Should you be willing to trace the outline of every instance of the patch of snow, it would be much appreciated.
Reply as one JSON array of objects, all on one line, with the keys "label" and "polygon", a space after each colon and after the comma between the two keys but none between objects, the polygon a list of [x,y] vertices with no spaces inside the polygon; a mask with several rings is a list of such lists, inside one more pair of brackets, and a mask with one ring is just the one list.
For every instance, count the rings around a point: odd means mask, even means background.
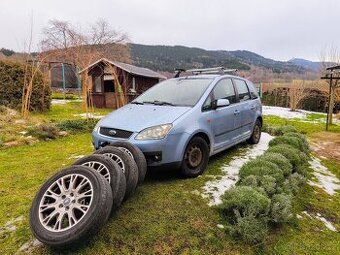
[{"label": "patch of snow", "polygon": [[82,100],[80,99],[71,100],[65,99],[67,100],[63,99],[52,99],[51,104],[54,105],[63,105],[70,102],[82,102]]},{"label": "patch of snow", "polygon": [[312,216],[306,211],[301,212],[306,215],[310,218],[312,218]]},{"label": "patch of snow", "polygon": [[224,225],[220,224],[217,224],[217,228],[222,229],[224,229]]},{"label": "patch of snow", "polygon": [[19,132],[19,134],[26,135],[27,133],[27,131],[23,131]]},{"label": "patch of snow", "polygon": [[296,214],[296,216],[298,219],[302,219],[304,217],[300,216],[302,215]]},{"label": "patch of snow", "polygon": [[272,115],[277,116],[283,118],[295,118],[304,119],[308,116],[307,115],[305,112],[299,111],[292,111],[288,108],[280,107],[268,106],[264,106],[263,105],[262,110],[263,115]]},{"label": "patch of snow", "polygon": [[[309,217],[309,218],[313,219],[313,218],[321,221],[326,227],[328,229],[332,231],[337,232],[337,230],[335,226],[329,221],[325,218],[319,213],[318,212],[315,216],[314,214],[313,216],[306,211],[301,212],[303,213]],[[301,215],[300,217],[302,218]]]},{"label": "patch of snow", "polygon": [[[263,115],[272,115],[277,116],[283,118],[292,119],[296,118],[300,119],[304,122],[313,123],[326,123],[326,113],[316,112],[309,111],[300,109],[295,111],[291,111],[291,109],[282,107],[270,106],[262,106]],[[308,114],[320,114],[325,116],[324,118],[317,119],[313,120],[308,120],[307,117]],[[340,123],[340,122],[334,115],[333,122],[336,123]]]},{"label": "patch of snow", "polygon": [[208,181],[203,188],[203,193],[201,194],[203,198],[210,198],[208,205],[211,206],[217,205],[221,203],[221,197],[225,192],[225,191],[229,189],[235,185],[239,178],[239,171],[242,166],[249,161],[261,155],[268,149],[268,144],[274,137],[266,133],[262,133],[262,135],[259,143],[250,147],[243,153],[245,155],[234,157],[227,165],[223,166],[221,179]]},{"label": "patch of snow", "polygon": [[85,155],[80,155],[72,154],[72,155],[67,158],[70,159],[79,159],[85,157]]},{"label": "patch of snow", "polygon": [[313,174],[317,179],[317,181],[313,181],[311,180],[308,182],[310,185],[318,187],[322,189],[327,193],[330,195],[334,195],[337,191],[335,190],[340,190],[340,181],[334,174],[329,171],[327,167],[323,166],[318,158],[314,157],[312,157],[312,159],[309,163],[311,167],[314,170]]},{"label": "patch of snow", "polygon": [[103,115],[97,115],[95,112],[94,114],[90,113],[83,113],[81,114],[73,114],[73,116],[75,116],[80,117],[84,119],[89,118],[96,119],[100,119],[104,117]]},{"label": "patch of snow", "polygon": [[0,227],[0,234],[3,233],[8,232],[12,232],[16,231],[17,228],[16,223],[18,223],[24,220],[24,215],[23,217],[22,215],[14,219],[7,222],[4,226],[5,227]]},{"label": "patch of snow", "polygon": [[315,218],[323,222],[326,227],[327,228],[332,231],[337,232],[337,231],[334,225],[326,219],[323,217],[318,212],[316,216],[315,217]]},{"label": "patch of snow", "polygon": [[67,103],[68,101],[67,100],[59,99],[52,99],[51,104],[54,105],[62,105]]}]

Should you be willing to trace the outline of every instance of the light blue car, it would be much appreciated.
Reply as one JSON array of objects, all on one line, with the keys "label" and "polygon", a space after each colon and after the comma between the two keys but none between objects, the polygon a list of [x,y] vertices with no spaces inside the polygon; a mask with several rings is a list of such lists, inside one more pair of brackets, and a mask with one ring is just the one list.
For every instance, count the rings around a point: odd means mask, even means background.
[{"label": "light blue car", "polygon": [[168,79],[154,86],[129,104],[109,114],[98,123],[92,133],[94,147],[97,149],[118,141],[127,141],[139,147],[146,157],[148,166],[180,168],[182,173],[188,177],[195,177],[201,174],[207,167],[209,157],[230,147],[245,141],[254,144],[259,142],[261,134],[261,128],[263,123],[261,102],[253,83],[243,78],[227,74],[206,74],[202,71],[195,75]]}]

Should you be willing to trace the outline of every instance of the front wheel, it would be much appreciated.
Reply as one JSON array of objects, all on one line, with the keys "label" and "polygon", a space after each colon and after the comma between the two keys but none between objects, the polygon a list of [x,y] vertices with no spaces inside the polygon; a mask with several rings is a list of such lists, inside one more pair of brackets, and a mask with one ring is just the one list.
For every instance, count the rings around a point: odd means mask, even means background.
[{"label": "front wheel", "polygon": [[254,127],[253,132],[251,136],[247,141],[248,143],[253,144],[257,144],[259,141],[261,137],[261,130],[262,126],[260,121],[258,120],[257,119]]},{"label": "front wheel", "polygon": [[184,176],[189,177],[196,177],[204,172],[208,164],[209,158],[209,147],[207,143],[203,138],[199,137],[194,137],[189,143],[185,151],[183,160],[181,166],[181,172]]}]

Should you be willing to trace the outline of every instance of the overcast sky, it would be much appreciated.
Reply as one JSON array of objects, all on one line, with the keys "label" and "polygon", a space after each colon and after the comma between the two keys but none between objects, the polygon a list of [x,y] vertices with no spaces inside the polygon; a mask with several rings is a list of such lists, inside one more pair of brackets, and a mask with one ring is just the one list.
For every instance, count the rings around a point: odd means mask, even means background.
[{"label": "overcast sky", "polygon": [[114,28],[127,32],[132,42],[141,44],[182,45],[207,49],[230,50],[243,49],[253,51],[266,57],[278,60],[288,60],[294,57],[300,57],[318,61],[320,53],[328,47],[335,47],[340,48],[340,0],[211,0],[207,1],[189,0],[93,0],[0,0],[0,46],[16,50],[23,50],[24,41],[28,38],[30,23],[30,17],[33,16],[34,24],[34,39],[37,43],[41,37],[41,30],[50,19],[58,19],[72,22],[83,28],[101,18],[105,18]]}]

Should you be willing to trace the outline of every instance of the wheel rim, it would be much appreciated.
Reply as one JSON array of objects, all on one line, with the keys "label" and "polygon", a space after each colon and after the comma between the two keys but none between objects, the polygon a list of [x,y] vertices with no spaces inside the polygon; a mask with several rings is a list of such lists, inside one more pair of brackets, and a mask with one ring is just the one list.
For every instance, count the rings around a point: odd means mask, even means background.
[{"label": "wheel rim", "polygon": [[187,165],[191,168],[197,168],[201,163],[203,159],[203,154],[201,148],[196,145],[193,145],[189,147],[186,154],[186,159]]},{"label": "wheel rim", "polygon": [[68,230],[78,224],[88,212],[93,200],[93,187],[91,182],[86,176],[79,174],[69,174],[58,179],[51,184],[44,194],[40,202],[39,209],[39,220],[43,227],[48,230],[54,232],[60,232]]},{"label": "wheel rim", "polygon": [[257,124],[254,129],[254,139],[256,142],[259,141],[261,133],[260,132],[260,128]]},{"label": "wheel rim", "polygon": [[124,162],[117,154],[111,153],[105,153],[104,155],[111,158],[112,159],[118,164],[121,169],[124,174],[125,172],[125,166]]},{"label": "wheel rim", "polygon": [[133,154],[132,155],[131,151],[124,147],[117,147],[127,153],[132,159],[134,159]]},{"label": "wheel rim", "polygon": [[95,170],[101,174],[110,184],[111,182],[111,178],[110,173],[107,167],[103,164],[99,162],[95,161],[90,161],[82,164],[83,166],[87,166]]}]

